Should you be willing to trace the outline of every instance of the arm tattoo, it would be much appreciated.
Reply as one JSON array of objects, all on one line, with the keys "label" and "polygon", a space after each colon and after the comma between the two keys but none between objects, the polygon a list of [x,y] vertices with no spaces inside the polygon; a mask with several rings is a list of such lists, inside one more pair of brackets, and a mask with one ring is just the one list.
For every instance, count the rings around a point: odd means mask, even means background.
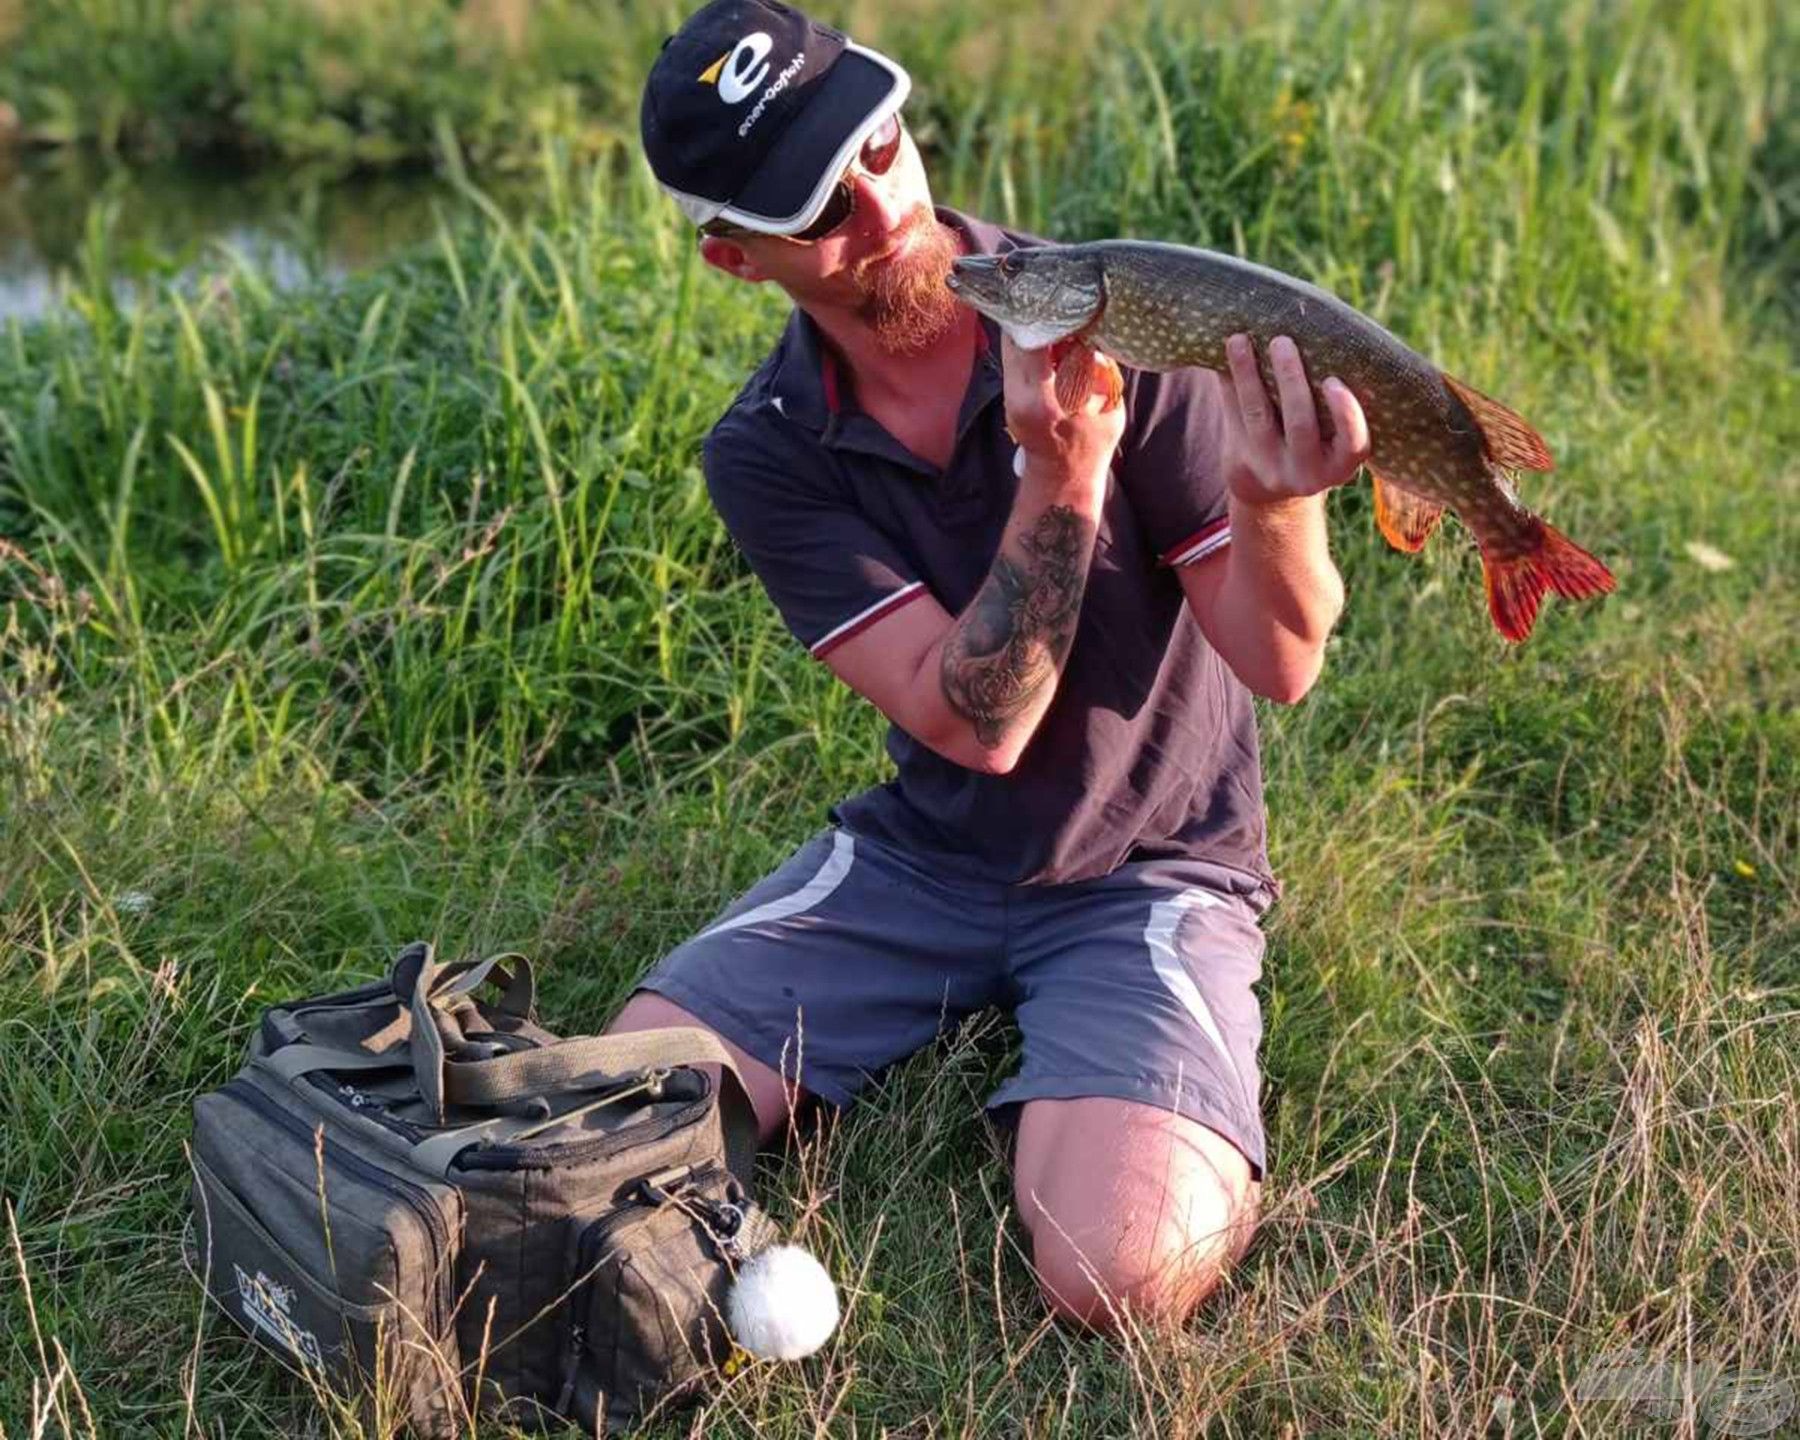
[{"label": "arm tattoo", "polygon": [[1041,689],[1051,682],[1071,643],[1085,586],[1088,554],[1095,526],[1069,506],[1048,507],[1018,543],[1027,558],[1015,561],[1002,547],[983,586],[944,646],[940,674],[942,689],[952,708],[971,721],[980,744],[989,749],[999,747],[1008,724],[1028,709]]}]

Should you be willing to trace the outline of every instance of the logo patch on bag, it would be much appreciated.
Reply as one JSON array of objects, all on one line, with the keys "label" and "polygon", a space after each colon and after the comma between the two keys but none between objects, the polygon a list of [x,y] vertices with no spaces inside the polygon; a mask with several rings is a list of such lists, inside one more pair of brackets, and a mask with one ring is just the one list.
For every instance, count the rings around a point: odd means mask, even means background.
[{"label": "logo patch on bag", "polygon": [[235,1262],[233,1266],[243,1311],[253,1327],[260,1330],[306,1365],[315,1368],[323,1368],[322,1354],[315,1336],[297,1325],[290,1316],[294,1290],[273,1280],[259,1270],[253,1280]]}]

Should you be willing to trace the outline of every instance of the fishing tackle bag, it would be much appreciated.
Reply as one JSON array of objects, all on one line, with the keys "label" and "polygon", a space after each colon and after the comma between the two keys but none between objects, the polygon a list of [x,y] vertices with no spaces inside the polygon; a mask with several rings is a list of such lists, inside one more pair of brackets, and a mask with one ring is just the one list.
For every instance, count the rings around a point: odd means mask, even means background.
[{"label": "fishing tackle bag", "polygon": [[[572,1418],[589,1434],[630,1422],[659,1401],[690,1396],[731,1350],[722,1311],[736,1264],[773,1240],[773,1226],[749,1199],[754,1117],[731,1059],[711,1034],[693,1028],[561,1039],[535,1022],[532,968],[522,956],[441,965],[423,942],[405,947],[385,980],[267,1010],[234,1079],[195,1100],[188,1260],[213,1299],[249,1334],[330,1396],[351,1397],[378,1434],[403,1426],[426,1438],[469,1433],[473,1413],[542,1429]],[[723,1066],[717,1091],[702,1064]]]}]

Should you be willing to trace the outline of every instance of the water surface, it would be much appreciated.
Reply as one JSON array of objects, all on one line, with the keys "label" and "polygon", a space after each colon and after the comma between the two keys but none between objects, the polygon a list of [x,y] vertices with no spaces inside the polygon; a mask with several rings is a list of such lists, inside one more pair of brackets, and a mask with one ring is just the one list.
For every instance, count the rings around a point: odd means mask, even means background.
[{"label": "water surface", "polygon": [[221,266],[221,245],[255,258],[278,287],[331,278],[365,267],[435,234],[437,216],[463,204],[447,182],[428,172],[341,177],[279,164],[259,169],[189,162],[129,168],[82,155],[9,153],[0,148],[0,318],[39,319],[58,307],[66,276],[87,273],[90,218],[97,203],[110,208],[106,259],[115,294],[128,305],[144,286]]}]

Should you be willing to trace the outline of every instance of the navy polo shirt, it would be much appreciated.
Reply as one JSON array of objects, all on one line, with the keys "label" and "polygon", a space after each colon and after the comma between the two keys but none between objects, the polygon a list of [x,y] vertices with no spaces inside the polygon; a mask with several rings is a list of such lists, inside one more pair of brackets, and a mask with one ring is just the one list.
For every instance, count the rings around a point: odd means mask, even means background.
[{"label": "navy polo shirt", "polygon": [[[1126,425],[1115,459],[1074,640],[1052,703],[1012,772],[993,776],[960,767],[893,725],[886,742],[897,776],[834,807],[831,817],[853,833],[902,847],[926,862],[1001,883],[1063,883],[1105,874],[1126,860],[1195,856],[1240,874],[1246,892],[1274,888],[1267,860],[1256,725],[1250,694],[1204,639],[1173,567],[1209,556],[1229,541],[1226,491],[1214,456],[1206,397],[1192,369],[1161,375],[1124,368]],[[796,307],[780,339],[704,442],[704,470],[713,505],[793,634],[816,658],[928,592],[953,616],[963,611],[988,575],[1015,497],[1014,443],[1005,431],[999,328],[983,319],[983,346],[963,397],[952,458],[946,471],[914,455],[855,404],[814,322]],[[939,206],[936,213],[977,253],[996,253],[1038,241]]]}]

